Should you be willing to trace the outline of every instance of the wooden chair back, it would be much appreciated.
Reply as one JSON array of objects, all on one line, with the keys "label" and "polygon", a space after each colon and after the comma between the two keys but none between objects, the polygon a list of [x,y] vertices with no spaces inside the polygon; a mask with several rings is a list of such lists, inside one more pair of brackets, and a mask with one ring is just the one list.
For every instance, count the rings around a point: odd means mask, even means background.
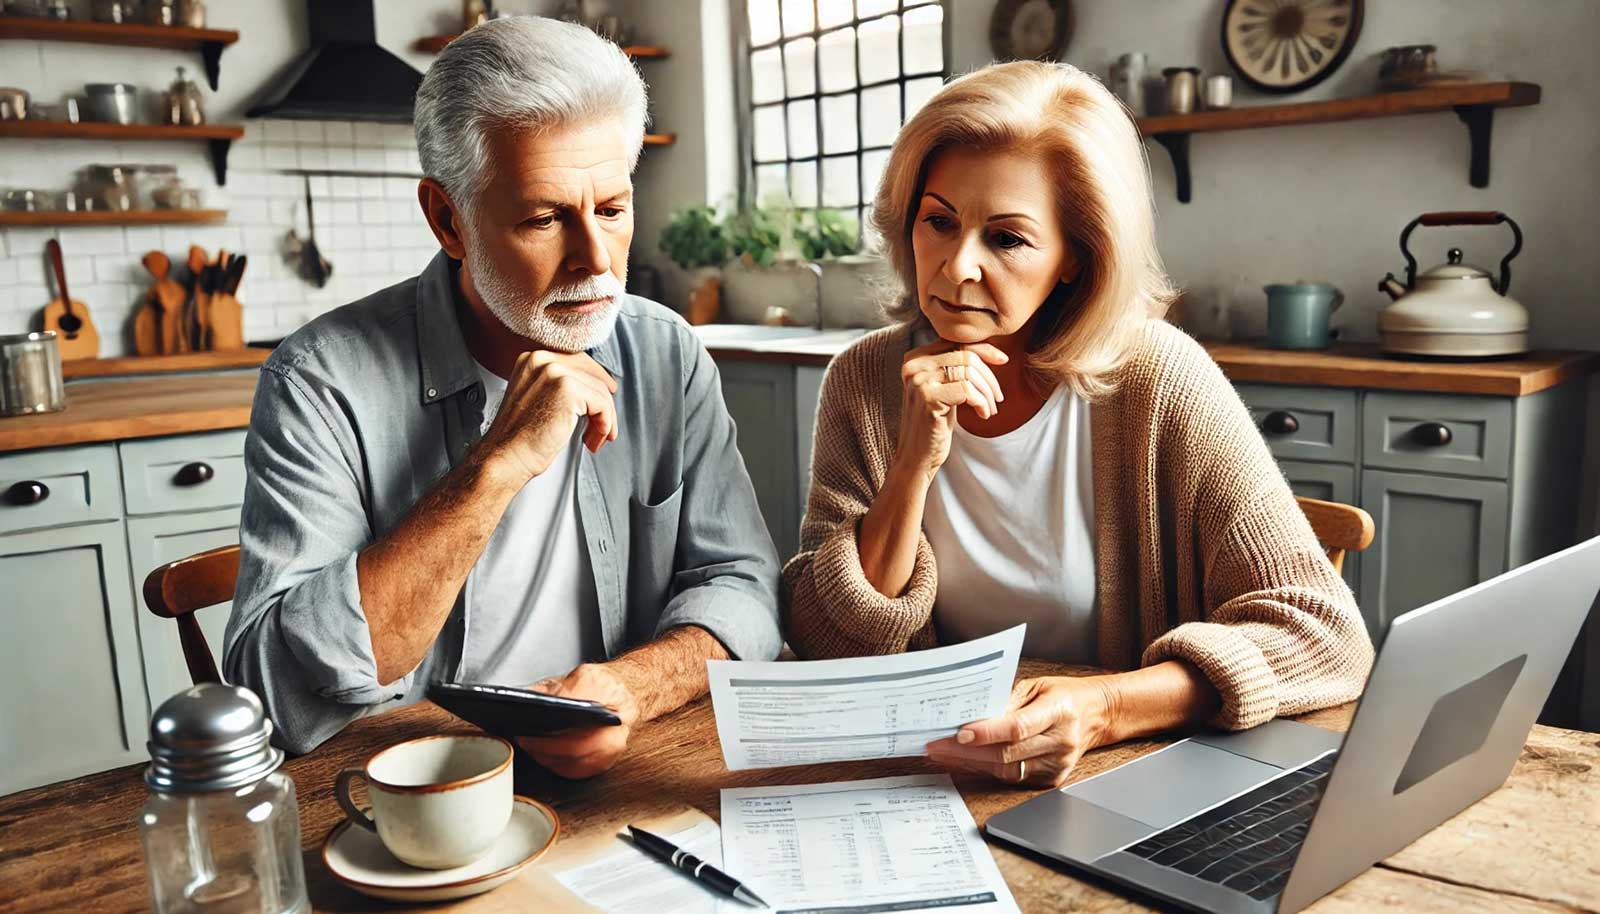
[{"label": "wooden chair back", "polygon": [[222,682],[221,677],[201,628],[193,613],[197,610],[229,601],[233,598],[240,560],[240,546],[232,545],[214,549],[171,562],[155,569],[145,579],[143,590],[146,605],[154,615],[175,620],[186,664],[193,683]]},{"label": "wooden chair back", "polygon": [[1372,543],[1375,533],[1374,522],[1369,514],[1357,506],[1297,496],[1296,500],[1337,572],[1341,572],[1346,553],[1363,551]]}]

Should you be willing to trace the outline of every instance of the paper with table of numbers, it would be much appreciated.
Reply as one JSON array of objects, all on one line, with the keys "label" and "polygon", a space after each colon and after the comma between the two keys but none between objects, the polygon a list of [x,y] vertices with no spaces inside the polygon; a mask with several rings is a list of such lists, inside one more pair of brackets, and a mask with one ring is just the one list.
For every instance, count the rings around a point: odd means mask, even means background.
[{"label": "paper with table of numbers", "polygon": [[1018,909],[968,809],[947,774],[931,774],[803,786],[725,789],[720,792],[724,866],[782,914],[864,914],[959,910],[965,914],[1016,914]]},{"label": "paper with table of numbers", "polygon": [[833,660],[773,662],[707,661],[717,731],[727,767],[732,770],[921,755],[929,742],[951,736],[965,723],[1001,716],[1007,708],[1026,627],[1022,624],[996,634],[960,644],[902,654]]}]

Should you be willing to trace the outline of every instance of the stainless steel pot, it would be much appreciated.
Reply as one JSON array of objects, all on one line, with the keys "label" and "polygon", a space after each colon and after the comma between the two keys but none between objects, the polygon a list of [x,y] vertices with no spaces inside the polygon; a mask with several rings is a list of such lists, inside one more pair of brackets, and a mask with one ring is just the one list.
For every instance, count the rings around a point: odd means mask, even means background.
[{"label": "stainless steel pot", "polygon": [[125,125],[134,123],[138,118],[137,86],[126,83],[86,84],[86,109],[91,120]]},{"label": "stainless steel pot", "polygon": [[9,335],[0,335],[0,417],[58,411],[65,408],[64,382],[59,348],[53,331]]}]

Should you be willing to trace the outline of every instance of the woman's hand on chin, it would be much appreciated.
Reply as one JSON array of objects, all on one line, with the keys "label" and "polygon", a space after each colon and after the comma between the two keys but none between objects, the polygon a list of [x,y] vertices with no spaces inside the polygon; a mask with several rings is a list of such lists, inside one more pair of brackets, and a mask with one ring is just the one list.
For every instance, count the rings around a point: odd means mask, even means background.
[{"label": "woman's hand on chin", "polygon": [[1104,744],[1114,712],[1114,698],[1105,677],[1044,677],[1021,680],[1014,686],[1007,711],[1002,717],[966,724],[956,736],[928,743],[926,754],[934,762],[948,768],[981,772],[1008,783],[1038,787],[1061,787],[1085,752]]}]

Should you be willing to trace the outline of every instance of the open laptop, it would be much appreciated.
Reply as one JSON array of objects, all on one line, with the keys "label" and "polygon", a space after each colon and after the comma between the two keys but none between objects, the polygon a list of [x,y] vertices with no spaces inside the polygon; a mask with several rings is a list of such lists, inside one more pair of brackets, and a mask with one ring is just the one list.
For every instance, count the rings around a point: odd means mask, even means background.
[{"label": "open laptop", "polygon": [[1405,614],[1393,621],[1346,735],[1279,719],[1245,732],[1196,736],[1055,792],[1041,795],[987,821],[988,834],[1196,911],[1293,914],[1499,787],[1508,775],[1600,589],[1600,541],[1597,537]]}]

